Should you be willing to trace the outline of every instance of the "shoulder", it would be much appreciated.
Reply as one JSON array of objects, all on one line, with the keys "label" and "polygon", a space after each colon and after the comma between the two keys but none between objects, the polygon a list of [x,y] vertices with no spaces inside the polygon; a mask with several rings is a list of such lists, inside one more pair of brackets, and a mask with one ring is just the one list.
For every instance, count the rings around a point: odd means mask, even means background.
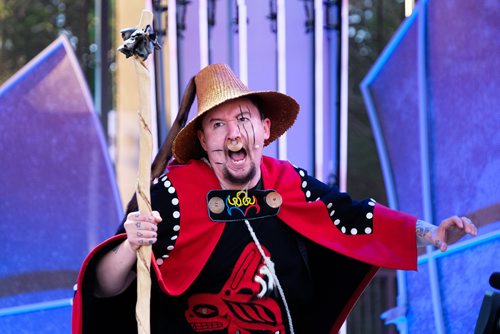
[{"label": "shoulder", "polygon": [[180,202],[177,191],[169,177],[168,173],[166,173],[154,180],[151,189],[151,202],[153,210],[158,211],[163,221],[158,226],[158,242],[153,245],[153,250],[158,262],[159,261],[163,261],[174,248],[177,239],[179,235],[181,221]]},{"label": "shoulder", "polygon": [[[176,216],[175,212],[179,212],[179,199],[178,195],[177,190],[169,177],[168,173],[166,173],[154,180],[151,189],[151,197],[152,205],[153,209],[159,211],[162,216],[167,212],[172,213],[172,215]],[[172,218],[178,218],[177,216]]]},{"label": "shoulder", "polygon": [[[210,166],[204,162],[199,160],[192,160],[185,164],[169,164],[166,172],[153,181],[151,192],[152,201],[153,206],[170,207],[172,202],[177,206],[179,202],[184,204],[189,203],[190,208],[197,207],[201,208],[205,203],[205,199],[207,192],[211,189],[218,189],[220,186]],[[172,209],[177,211],[178,207]]]}]

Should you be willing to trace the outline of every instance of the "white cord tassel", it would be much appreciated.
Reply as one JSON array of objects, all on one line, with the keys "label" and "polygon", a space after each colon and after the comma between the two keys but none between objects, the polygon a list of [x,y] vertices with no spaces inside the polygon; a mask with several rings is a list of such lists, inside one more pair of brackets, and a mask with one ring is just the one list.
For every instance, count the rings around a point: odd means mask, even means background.
[{"label": "white cord tassel", "polygon": [[294,330],[291,315],[285,296],[284,292],[282,288],[279,280],[275,272],[274,265],[270,257],[266,256],[255,233],[248,220],[244,219],[245,223],[249,232],[263,259],[265,264],[269,269],[272,276],[275,281],[286,311],[290,332],[290,334],[294,334]]}]

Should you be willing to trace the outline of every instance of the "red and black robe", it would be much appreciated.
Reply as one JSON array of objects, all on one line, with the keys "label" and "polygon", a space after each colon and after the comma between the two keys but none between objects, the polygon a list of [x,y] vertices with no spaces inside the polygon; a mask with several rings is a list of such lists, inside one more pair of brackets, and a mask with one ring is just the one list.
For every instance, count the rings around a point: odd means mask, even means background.
[{"label": "red and black robe", "polygon": [[[354,201],[346,194],[323,184],[287,162],[264,157],[261,164],[261,190],[273,190],[281,195],[282,202],[277,214],[248,219],[266,253],[274,261],[276,272],[289,306],[295,333],[336,333],[358,298],[380,267],[409,270],[416,270],[416,250],[415,217],[378,205],[374,200]],[[282,299],[273,291],[267,291],[261,298],[255,296],[270,282],[262,259],[243,221],[214,221],[207,206],[211,191],[221,188],[209,165],[202,161],[192,161],[185,165],[169,165],[166,173],[155,182],[151,192],[154,211],[159,211],[163,219],[159,226],[158,241],[153,247],[152,265],[153,281],[151,304],[151,333],[196,333],[200,332],[225,333],[262,333],[289,332],[289,326]],[[85,260],[78,279],[78,287],[73,306],[73,334],[106,332],[135,333],[135,283],[119,296],[108,298],[97,298],[93,295],[95,280],[95,263],[100,257],[127,237],[122,228],[118,234],[96,247]],[[254,209],[245,211],[238,209],[241,215],[261,210]]]}]

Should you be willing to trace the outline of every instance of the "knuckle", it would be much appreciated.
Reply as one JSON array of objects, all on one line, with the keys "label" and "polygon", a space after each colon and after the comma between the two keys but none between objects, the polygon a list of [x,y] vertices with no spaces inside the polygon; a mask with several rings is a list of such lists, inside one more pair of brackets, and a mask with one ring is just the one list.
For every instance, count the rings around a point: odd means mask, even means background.
[{"label": "knuckle", "polygon": [[138,217],[140,215],[139,212],[135,211],[136,212],[130,212],[127,216],[128,219],[133,219],[131,218]]}]

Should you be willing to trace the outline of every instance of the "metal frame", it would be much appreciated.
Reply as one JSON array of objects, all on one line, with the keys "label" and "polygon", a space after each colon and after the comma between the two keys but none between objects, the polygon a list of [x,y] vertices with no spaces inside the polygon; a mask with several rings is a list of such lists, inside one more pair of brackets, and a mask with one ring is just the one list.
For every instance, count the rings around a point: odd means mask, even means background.
[{"label": "metal frame", "polygon": [[314,79],[314,122],[315,126],[314,137],[314,161],[315,177],[321,181],[325,181],[324,168],[324,131],[323,127],[324,119],[324,78],[323,73],[324,69],[323,48],[323,0],[314,0]]},{"label": "metal frame", "polygon": [[241,80],[244,84],[248,86],[248,52],[247,48],[248,44],[247,31],[247,8],[245,0],[237,0],[238,12],[238,26],[239,48],[239,76]]},{"label": "metal frame", "polygon": [[[277,70],[277,75],[278,91],[282,93],[286,94],[286,79],[287,81],[286,72],[286,13],[285,0],[277,0]],[[285,132],[278,140],[278,158],[282,160],[287,160],[287,137]]]},{"label": "metal frame", "polygon": [[167,34],[168,38],[169,66],[169,73],[170,101],[169,105],[170,113],[170,126],[172,125],[177,115],[179,106],[179,90],[178,75],[179,77],[178,69],[177,54],[178,50],[177,39],[177,21],[176,0],[168,0],[168,30]]},{"label": "metal frame", "polygon": [[[430,162],[431,158],[430,143],[429,119],[431,110],[427,94],[427,83],[428,79],[427,66],[427,0],[421,0],[418,5],[420,14],[418,16],[418,79],[419,109],[420,150],[421,160],[422,186],[424,219],[433,224],[435,220],[432,204],[434,195],[432,191],[431,168]],[[445,334],[444,323],[439,285],[439,276],[435,259],[431,257],[429,260],[429,275],[435,326],[438,334]],[[427,253],[433,252],[433,246],[426,246]]]},{"label": "metal frame", "polygon": [[208,11],[207,0],[199,0],[198,15],[199,13],[199,31],[200,39],[199,37],[200,49],[200,69],[206,67],[209,63],[209,45],[208,22]]}]

